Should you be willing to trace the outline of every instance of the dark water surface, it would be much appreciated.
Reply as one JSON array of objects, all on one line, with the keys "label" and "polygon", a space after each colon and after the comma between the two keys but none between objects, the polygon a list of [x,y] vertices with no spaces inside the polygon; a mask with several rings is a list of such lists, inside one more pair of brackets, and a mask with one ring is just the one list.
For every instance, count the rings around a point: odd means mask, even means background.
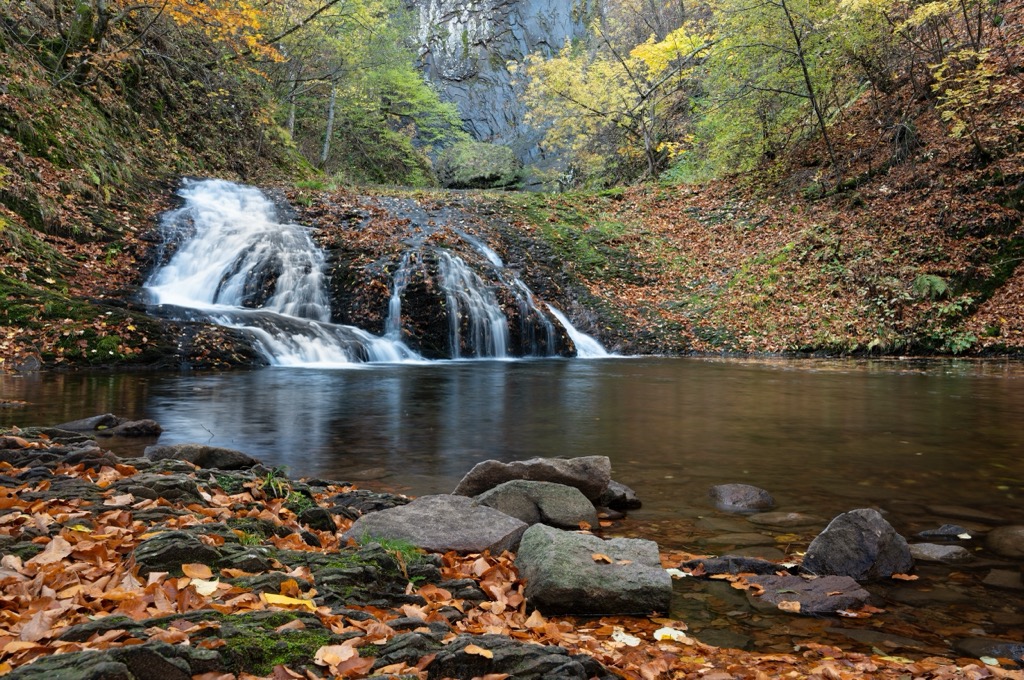
[{"label": "dark water surface", "polygon": [[[0,425],[47,425],[105,412],[155,419],[166,429],[160,443],[195,441],[241,449],[297,476],[316,476],[418,494],[449,491],[466,471],[485,458],[512,460],[536,456],[608,455],[617,479],[637,489],[646,506],[613,531],[656,538],[664,549],[720,554],[745,545],[750,552],[802,550],[821,527],[770,530],[715,510],[706,500],[709,485],[743,481],[771,490],[779,510],[812,513],[827,518],[857,507],[879,507],[904,536],[954,521],[979,534],[998,523],[1024,523],[1024,365],[1012,362],[766,361],[643,358],[590,361],[549,360],[385,365],[333,371],[279,368],[216,374],[47,374],[0,378],[0,397],[29,403],[19,408],[0,408]],[[992,569],[1019,572],[1020,564],[994,560],[972,540],[979,562],[968,567],[920,567],[921,581],[872,589],[890,612],[857,622],[770,615],[752,611],[740,593],[678,585],[679,614],[710,640],[768,650],[790,649],[793,639],[837,635],[852,646],[911,656],[947,651],[957,638],[985,636],[1011,641],[1024,639],[1023,592],[981,585]],[[843,626],[860,630],[860,643],[826,629]],[[111,442],[120,453],[140,452],[138,442]],[[992,515],[990,519],[968,518],[971,512]]]}]

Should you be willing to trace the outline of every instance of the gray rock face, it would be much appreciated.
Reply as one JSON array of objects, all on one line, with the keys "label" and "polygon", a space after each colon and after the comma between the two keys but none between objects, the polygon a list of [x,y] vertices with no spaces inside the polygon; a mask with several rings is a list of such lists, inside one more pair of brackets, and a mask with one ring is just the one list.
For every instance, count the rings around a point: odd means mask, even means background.
[{"label": "gray rock face", "polygon": [[[526,582],[525,594],[529,603],[544,613],[592,616],[645,614],[668,611],[672,593],[671,578],[661,566],[657,544],[651,541],[636,539],[618,539],[604,540],[592,535],[564,531],[536,523],[524,534],[515,563]],[[594,555],[606,556],[613,561],[609,563]]]},{"label": "gray rock face", "polygon": [[786,576],[765,575],[747,577],[748,582],[760,585],[765,589],[763,594],[759,596],[747,595],[755,606],[768,604],[775,608],[782,602],[799,602],[799,609],[792,612],[808,615],[819,615],[830,614],[862,605],[868,600],[869,594],[852,578],[845,576],[825,576],[809,580],[799,576]]},{"label": "gray rock face", "polygon": [[872,509],[857,509],[837,516],[811,543],[805,555],[803,569],[811,574],[848,576],[858,580],[873,580],[889,578],[895,573],[905,573],[913,567],[913,560],[907,543],[877,511]]},{"label": "gray rock face", "polygon": [[241,451],[192,443],[165,446],[158,445],[146,447],[143,454],[151,460],[156,461],[172,459],[177,460],[184,460],[202,468],[212,468],[226,470],[248,469],[261,462]]},{"label": "gray rock face", "polygon": [[709,495],[716,506],[722,510],[740,512],[749,512],[767,510],[775,506],[775,502],[770,493],[763,489],[751,485],[731,484],[716,485],[709,490]]},{"label": "gray rock face", "polygon": [[525,108],[521,101],[522,86],[517,84],[507,64],[522,64],[525,56],[537,51],[549,55],[561,49],[568,41],[585,35],[589,17],[578,9],[578,4],[561,0],[483,0],[467,3],[450,0],[406,0],[407,4],[419,17],[418,38],[421,62],[426,76],[440,91],[444,99],[456,105],[468,131],[475,139],[509,146],[521,162],[533,162],[541,158],[538,143],[542,135],[524,123]]},{"label": "gray rock face", "polygon": [[343,538],[360,540],[366,537],[404,540],[427,551],[443,553],[452,550],[464,553],[490,551],[496,554],[506,550],[514,550],[528,525],[495,509],[481,505],[470,498],[452,495],[432,495],[421,497],[405,505],[364,515],[357,520]]},{"label": "gray rock face", "polygon": [[525,480],[513,480],[504,483],[477,496],[476,501],[482,505],[493,508],[518,519],[530,525],[540,523],[562,528],[578,529],[581,520],[596,528],[598,519],[594,505],[576,488],[556,483]]},{"label": "gray rock face", "polygon": [[1015,559],[1024,558],[1024,525],[1010,525],[997,528],[988,533],[985,539],[985,547],[1000,556]]},{"label": "gray rock face", "polygon": [[610,482],[611,470],[610,460],[604,456],[587,456],[568,459],[535,458],[507,463],[495,460],[484,461],[474,466],[458,484],[453,494],[465,496],[476,496],[505,482],[517,479],[552,482],[577,488],[592,502],[598,501]]},{"label": "gray rock face", "polygon": [[909,546],[912,557],[917,560],[946,563],[961,563],[973,560],[973,554],[962,546],[950,545],[945,545],[930,543],[917,543]]}]

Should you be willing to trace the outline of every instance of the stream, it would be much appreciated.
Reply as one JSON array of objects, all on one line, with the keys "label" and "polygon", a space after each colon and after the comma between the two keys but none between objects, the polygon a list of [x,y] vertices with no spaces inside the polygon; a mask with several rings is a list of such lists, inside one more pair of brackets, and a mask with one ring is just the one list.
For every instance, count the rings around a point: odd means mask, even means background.
[{"label": "stream", "polygon": [[[645,506],[606,531],[655,539],[664,551],[720,554],[737,551],[776,557],[802,550],[824,525],[771,531],[713,507],[706,496],[710,485],[738,481],[767,488],[777,500],[777,510],[810,513],[826,519],[858,507],[878,507],[905,537],[950,521],[967,527],[975,538],[962,544],[978,553],[974,562],[953,567],[918,562],[919,581],[870,585],[883,614],[861,620],[799,617],[758,611],[726,583],[677,581],[675,611],[698,637],[714,644],[783,652],[803,640],[830,641],[845,647],[910,657],[954,653],[951,646],[981,637],[1018,642],[1024,638],[1024,592],[1019,585],[1021,564],[986,554],[978,537],[998,523],[1024,524],[1024,365],[1012,362],[845,361],[613,358],[592,360],[545,359],[358,364],[344,370],[275,367],[218,374],[54,373],[0,377],[3,398],[28,402],[24,407],[0,409],[0,425],[46,425],[104,412],[155,419],[165,428],[160,443],[195,441],[241,449],[297,476],[316,476],[414,495],[449,491],[474,464],[485,459],[515,460],[536,456],[608,455],[616,478],[637,490]],[[123,455],[137,455],[148,442],[127,440],[104,443]],[[1011,577],[1009,585],[991,583],[993,572]]]}]

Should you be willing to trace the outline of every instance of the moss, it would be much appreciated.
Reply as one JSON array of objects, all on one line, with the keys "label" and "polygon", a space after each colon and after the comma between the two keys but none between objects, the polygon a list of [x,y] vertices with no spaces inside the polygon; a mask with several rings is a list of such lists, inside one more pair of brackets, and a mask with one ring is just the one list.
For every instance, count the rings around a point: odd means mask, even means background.
[{"label": "moss", "polygon": [[[315,616],[302,612],[262,612],[257,615],[248,615],[232,617],[222,625],[222,635],[227,644],[220,650],[227,670],[237,673],[249,673],[260,676],[266,676],[272,673],[275,666],[282,665],[295,669],[312,666],[315,653],[320,647],[339,643],[352,636],[336,635],[325,629]],[[299,618],[306,627],[300,630],[285,630],[269,636],[267,631],[272,631]]]}]

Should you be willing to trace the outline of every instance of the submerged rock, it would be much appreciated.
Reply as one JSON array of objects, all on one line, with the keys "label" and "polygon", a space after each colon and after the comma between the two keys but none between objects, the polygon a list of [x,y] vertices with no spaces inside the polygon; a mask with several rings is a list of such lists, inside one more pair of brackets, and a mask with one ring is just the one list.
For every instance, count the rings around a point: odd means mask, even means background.
[{"label": "submerged rock", "polygon": [[804,570],[811,574],[848,576],[858,580],[873,580],[889,578],[895,573],[905,573],[913,567],[913,561],[908,544],[882,516],[878,511],[871,509],[857,509],[837,516],[811,543],[806,552],[803,563]]},{"label": "submerged rock", "polygon": [[916,560],[946,563],[961,563],[973,560],[974,556],[970,551],[960,546],[929,543],[919,543],[909,545],[911,556]]},{"label": "submerged rock", "polygon": [[608,486],[597,502],[597,505],[621,511],[636,509],[642,508],[642,503],[635,491],[628,486],[614,480],[610,480]]},{"label": "submerged rock", "polygon": [[751,523],[761,526],[767,526],[788,528],[793,527],[809,526],[817,524],[824,524],[826,520],[818,516],[796,512],[765,512],[751,515],[746,518]]},{"label": "submerged rock", "polygon": [[680,568],[699,571],[703,575],[751,573],[765,575],[771,575],[786,568],[781,565],[767,560],[734,555],[726,555],[721,557],[701,558],[690,560],[680,564]]},{"label": "submerged rock", "polygon": [[958,540],[963,535],[970,535],[971,532],[966,528],[962,526],[954,524],[944,524],[938,528],[921,531],[917,535],[918,537],[933,540],[939,539],[952,540]]},{"label": "submerged rock", "polygon": [[658,546],[653,541],[621,538],[604,540],[592,535],[564,531],[537,523],[525,532],[517,555],[516,565],[527,584],[525,592],[529,604],[545,613],[593,616],[640,614],[668,611],[672,592],[671,578],[661,566]]},{"label": "submerged rock", "polygon": [[475,496],[508,481],[519,479],[552,482],[578,488],[590,502],[597,502],[608,487],[611,476],[611,463],[607,456],[586,456],[568,459],[552,458],[535,458],[507,463],[495,460],[488,460],[477,464],[460,481],[453,494],[465,496]]},{"label": "submerged rock", "polygon": [[750,512],[770,509],[775,506],[775,501],[771,494],[765,490],[751,485],[734,483],[713,486],[709,491],[709,495],[717,507],[723,510],[737,512]]},{"label": "submerged rock", "polygon": [[427,551],[443,553],[452,550],[463,553],[490,551],[495,554],[515,549],[528,525],[495,509],[484,506],[469,498],[452,495],[431,495],[420,497],[405,505],[361,516],[343,536],[343,540],[373,538],[404,540]]},{"label": "submerged rock", "polygon": [[[807,615],[835,614],[837,611],[850,609],[864,604],[870,596],[855,580],[847,576],[824,576],[812,579],[806,579],[800,576],[758,575],[747,577],[747,582],[763,586],[764,592],[756,597],[748,592],[748,597],[755,606],[768,604],[780,610]],[[783,603],[799,603],[799,607],[787,605]]]},{"label": "submerged rock", "polygon": [[997,528],[988,533],[985,539],[985,547],[1000,556],[1015,559],[1024,559],[1024,525],[1010,525]]},{"label": "submerged rock", "polygon": [[580,522],[584,522],[596,528],[598,520],[596,511],[592,503],[576,488],[556,483],[525,480],[513,480],[504,483],[477,496],[476,500],[482,505],[493,508],[531,525],[541,523],[561,528],[578,529]]}]

